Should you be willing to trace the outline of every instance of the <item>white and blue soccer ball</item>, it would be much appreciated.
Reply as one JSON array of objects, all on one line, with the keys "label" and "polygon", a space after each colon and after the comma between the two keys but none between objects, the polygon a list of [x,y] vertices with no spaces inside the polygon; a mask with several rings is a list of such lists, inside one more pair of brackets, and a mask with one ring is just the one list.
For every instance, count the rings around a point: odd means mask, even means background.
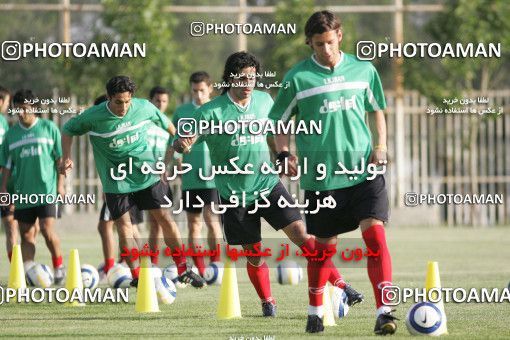
[{"label": "white and blue soccer ball", "polygon": [[296,285],[302,280],[303,276],[303,269],[294,261],[289,260],[285,260],[280,262],[277,266],[277,279],[279,284],[286,285]]},{"label": "white and blue soccer ball", "polygon": [[211,262],[204,272],[204,280],[205,278],[207,284],[210,285],[221,285],[224,271],[224,265],[223,263],[218,261],[219,262]]},{"label": "white and blue soccer ball", "polygon": [[157,296],[159,301],[164,304],[171,304],[175,301],[176,295],[176,287],[174,283],[169,279],[164,276],[159,277],[154,279]]},{"label": "white and blue soccer ball", "polygon": [[49,266],[42,264],[33,264],[27,272],[26,277],[28,285],[31,286],[41,288],[48,288],[53,284],[54,280],[53,271]]},{"label": "white and blue soccer ball", "polygon": [[[162,273],[164,277],[165,277],[170,280],[174,283],[176,287],[180,288],[184,288],[187,287],[187,284],[178,281],[178,277],[179,277],[177,268],[175,264],[171,264],[164,268]],[[193,265],[192,270],[194,273],[199,274],[198,268],[197,267]]]},{"label": "white and blue soccer ball", "polygon": [[340,318],[341,318],[345,317],[348,313],[349,309],[348,300],[347,296],[344,290],[340,288],[335,286],[332,291],[331,298],[331,302],[332,304],[335,317]]},{"label": "white and blue soccer ball", "polygon": [[153,264],[152,263],[151,271],[152,277],[155,278],[161,278],[163,276],[162,271],[157,265]]},{"label": "white and blue soccer ball", "polygon": [[441,326],[445,320],[444,312],[441,311],[435,304],[428,302],[421,302],[413,305],[409,310],[406,317],[406,325],[409,332],[413,335],[422,335],[437,336],[441,335],[443,331]]},{"label": "white and blue soccer ball", "polygon": [[104,265],[105,267],[104,261],[97,266],[97,270],[99,274],[100,281],[101,283],[105,283],[106,281],[106,274],[104,270]]},{"label": "white and blue soccer ball", "polygon": [[132,275],[130,269],[120,264],[117,264],[108,271],[107,276],[107,280],[111,287],[116,288],[129,288],[132,280]]},{"label": "white and blue soccer ball", "polygon": [[93,266],[88,264],[83,264],[81,267],[81,272],[83,284],[83,288],[92,289],[90,290],[97,288],[100,278],[98,270]]}]

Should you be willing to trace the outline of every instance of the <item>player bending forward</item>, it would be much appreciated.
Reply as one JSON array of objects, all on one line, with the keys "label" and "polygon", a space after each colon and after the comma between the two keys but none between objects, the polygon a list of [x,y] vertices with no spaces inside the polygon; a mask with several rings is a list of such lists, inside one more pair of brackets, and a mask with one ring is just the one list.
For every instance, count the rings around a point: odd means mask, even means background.
[{"label": "player bending forward", "polygon": [[[306,327],[307,332],[315,333],[323,331],[322,319],[323,315],[323,291],[330,272],[328,261],[322,256],[328,245],[317,241],[307,233],[298,208],[279,208],[278,201],[282,196],[291,203],[293,199],[275,174],[266,175],[261,173],[260,168],[264,162],[271,163],[268,145],[263,135],[251,135],[247,129],[234,134],[202,134],[198,141],[206,141],[210,152],[211,164],[232,170],[229,160],[235,157],[240,157],[235,163],[242,169],[248,164],[252,165],[254,175],[216,175],[215,180],[222,202],[229,202],[230,197],[235,194],[240,202],[245,195],[246,207],[228,207],[223,216],[225,238],[229,245],[241,245],[246,250],[253,250],[261,246],[261,218],[265,219],[275,230],[283,230],[290,240],[304,251],[315,252],[316,257],[307,257],[307,263],[309,294],[308,320]],[[231,120],[237,121],[266,120],[273,102],[270,96],[266,93],[254,90],[256,79],[256,74],[260,72],[260,64],[254,56],[246,52],[236,52],[227,59],[222,80],[229,85],[221,95],[200,107],[196,113],[197,127],[203,121],[219,123]],[[271,293],[268,265],[259,256],[247,257],[247,267],[248,275],[261,300],[263,316],[276,316],[276,303]],[[177,152],[188,151],[197,139],[193,137],[182,137],[173,142]],[[254,214],[247,213],[255,208],[255,202],[261,197],[255,194],[266,192],[265,197],[270,203],[268,208],[259,208]]]},{"label": "player bending forward", "polygon": [[[143,163],[154,165],[156,161],[147,142],[147,130],[153,122],[173,135],[175,131],[173,124],[152,104],[145,99],[131,98],[136,88],[134,82],[126,76],[116,76],[109,80],[106,86],[108,101],[102,104],[91,107],[79,115],[72,118],[64,125],[62,135],[63,159],[58,168],[63,175],[74,166],[71,157],[72,136],[89,133],[98,173],[102,183],[108,209],[117,226],[122,249],[136,247],[129,212],[130,208],[135,205],[142,210],[147,210],[162,225],[165,241],[172,249],[183,246],[179,229],[167,211],[160,206],[166,203],[165,196],[168,192],[168,185],[160,180],[159,176],[141,171]],[[185,255],[175,253],[173,259],[177,267],[180,281],[198,288],[203,287],[205,283],[200,276],[192,272],[191,267],[187,265]],[[133,275],[132,285],[137,287],[139,268],[135,262],[128,261]]]}]

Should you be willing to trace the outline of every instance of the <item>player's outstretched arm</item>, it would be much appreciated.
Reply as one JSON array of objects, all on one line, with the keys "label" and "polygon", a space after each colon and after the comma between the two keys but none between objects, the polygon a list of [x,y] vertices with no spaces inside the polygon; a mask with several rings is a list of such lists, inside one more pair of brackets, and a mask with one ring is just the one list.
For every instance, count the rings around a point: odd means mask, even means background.
[{"label": "player's outstretched arm", "polygon": [[191,146],[195,143],[196,139],[196,135],[195,137],[180,137],[175,140],[174,139],[173,146],[174,150],[180,153],[189,153],[191,149]]},{"label": "player's outstretched arm", "polygon": [[383,163],[387,161],[387,131],[386,122],[383,110],[374,111],[375,119],[376,132],[377,136],[373,139],[376,141],[370,161],[370,162],[378,165]]},{"label": "player's outstretched arm", "polygon": [[73,162],[71,158],[71,149],[73,138],[72,140],[73,137],[64,133],[62,133],[61,142],[62,140],[62,151],[63,155],[61,159],[58,160],[58,173],[65,176],[69,170],[70,171],[73,167]]},{"label": "player's outstretched arm", "polygon": [[58,174],[57,181],[57,193],[62,196],[65,196],[65,176],[62,174],[58,172],[58,168],[60,163],[62,162],[62,158],[60,158],[56,160],[56,164]]},{"label": "player's outstretched arm", "polygon": [[0,187],[0,193],[6,193],[7,191],[7,185],[8,181],[11,176],[11,170],[5,167],[2,167],[2,171],[1,169],[2,175],[2,179]]},{"label": "player's outstretched arm", "polygon": [[175,126],[171,121],[168,126],[167,130],[172,137],[175,136],[176,132],[176,130]]}]

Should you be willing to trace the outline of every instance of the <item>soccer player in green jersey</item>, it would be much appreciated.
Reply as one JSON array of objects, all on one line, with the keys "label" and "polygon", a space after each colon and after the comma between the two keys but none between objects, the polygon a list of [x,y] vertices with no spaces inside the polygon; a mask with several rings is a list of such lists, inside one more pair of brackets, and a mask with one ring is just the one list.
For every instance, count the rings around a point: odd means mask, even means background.
[{"label": "soccer player in green jersey", "polygon": [[[189,240],[193,246],[203,246],[200,241],[202,233],[202,214],[207,228],[207,239],[209,248],[213,250],[221,239],[221,228],[219,216],[213,213],[211,207],[212,203],[219,203],[219,196],[214,181],[205,181],[199,177],[199,169],[208,174],[210,173],[211,163],[209,154],[209,150],[206,143],[199,143],[193,147],[189,153],[185,153],[182,158],[182,162],[191,165],[191,171],[182,175],[182,198],[185,203],[184,208],[186,215],[188,224]],[[197,109],[204,104],[210,101],[210,97],[213,91],[210,76],[205,70],[192,73],[189,80],[191,91],[192,101],[179,106],[176,110],[173,116],[173,124],[177,126],[179,119],[183,118],[187,119],[195,117]],[[201,276],[204,276],[205,270],[205,261],[203,257],[194,255],[193,260]],[[211,255],[210,262],[220,261],[220,254]],[[192,207],[199,205],[203,201],[203,207]]]},{"label": "soccer player in green jersey", "polygon": [[[64,125],[62,135],[63,159],[59,166],[60,173],[64,174],[74,166],[71,157],[72,136],[88,133],[92,145],[97,170],[102,183],[108,208],[117,226],[122,248],[136,248],[129,213],[130,208],[135,205],[142,210],[147,210],[162,225],[166,243],[172,249],[180,248],[182,244],[179,229],[167,211],[160,206],[167,203],[165,196],[168,192],[168,185],[161,181],[161,176],[142,170],[155,163],[153,152],[147,142],[147,130],[153,122],[173,135],[175,131],[173,124],[152,104],[147,100],[132,97],[136,87],[133,81],[125,76],[117,76],[110,79],[106,85],[108,101],[102,104],[91,107],[79,115],[72,118]],[[187,266],[185,256],[181,253],[174,252],[173,256],[181,282],[189,283],[198,288],[204,287],[204,280]],[[134,261],[128,261],[133,275],[132,285],[137,287],[139,268]]]},{"label": "soccer player in green jersey", "polygon": [[[287,121],[293,117],[298,121],[308,121],[322,122],[322,135],[296,135],[297,157],[290,154],[288,135],[276,135],[278,158],[281,162],[288,158],[289,175],[296,175],[297,161],[302,167],[305,157],[311,171],[301,176],[300,183],[310,201],[315,202],[319,191],[319,198],[331,195],[337,203],[335,209],[320,209],[318,213],[306,215],[307,230],[321,241],[336,247],[337,235],[360,228],[367,248],[380,255],[368,257],[367,264],[368,275],[372,284],[377,308],[376,334],[393,334],[396,330],[395,318],[390,307],[384,304],[382,293],[384,287],[392,284],[392,273],[391,260],[385,237],[384,224],[388,219],[388,200],[384,177],[380,174],[370,180],[368,171],[363,170],[361,174],[335,174],[340,161],[346,170],[366,168],[369,163],[380,165],[386,164],[386,125],[383,111],[386,105],[380,79],[376,70],[371,63],[357,60],[355,56],[339,51],[342,35],[340,20],[331,11],[321,11],[313,14],[308,20],[305,27],[306,42],[313,51],[312,56],[296,65],[285,75],[284,80],[289,86],[280,90],[269,117],[276,120]],[[374,115],[377,134],[374,142],[366,122],[367,113]],[[320,164],[325,164],[328,175],[321,181],[316,180],[317,173],[316,168]],[[339,272],[331,265],[330,282],[340,278]],[[316,209],[313,203],[308,209]]]},{"label": "soccer player in green jersey", "polygon": [[[6,206],[2,205],[0,208],[0,214],[6,235],[6,248],[9,261],[11,260],[13,245],[17,243],[18,235],[18,225],[13,216],[14,210],[14,205],[10,204]],[[8,89],[0,86],[0,146],[2,145],[5,135],[9,129],[9,125],[5,115],[6,114],[10,104],[10,99],[11,95]],[[7,186],[8,193],[12,193],[12,183],[12,177]]]},{"label": "soccer player in green jersey", "polygon": [[[100,212],[98,224],[97,228],[101,239],[104,258],[104,263],[99,269],[99,273],[102,280],[105,277],[108,272],[115,264],[114,252],[115,246],[113,231],[114,223],[105,201],[104,201]],[[143,212],[138,209],[135,204],[129,211],[131,221],[133,228],[133,235],[138,245],[141,246],[140,241],[140,235],[138,227],[139,224],[143,223]],[[95,99],[93,104],[96,105],[102,104],[108,100],[107,95],[101,95]],[[124,259],[120,258],[118,262],[122,262]],[[102,199],[104,200],[104,194]]]},{"label": "soccer player in green jersey", "polygon": [[13,97],[13,107],[19,111],[19,122],[11,127],[5,136],[0,157],[0,164],[3,168],[3,175],[1,189],[1,193],[7,193],[7,185],[11,176],[14,177],[14,192],[21,197],[14,202],[15,208],[14,217],[18,222],[21,236],[21,244],[22,256],[25,264],[32,263],[35,256],[36,222],[39,218],[39,226],[52,257],[55,284],[61,284],[65,277],[60,240],[54,229],[57,207],[53,199],[50,200],[49,196],[65,195],[62,176],[58,176],[57,169],[57,163],[62,155],[60,140],[60,133],[57,126],[51,121],[37,117],[33,111],[34,107],[28,102],[33,102],[35,98],[34,94],[29,90],[18,90]]},{"label": "soccer player in green jersey", "polygon": [[[281,182],[277,174],[263,174],[260,168],[265,163],[270,165],[270,154],[265,135],[239,131],[232,133],[208,133],[202,130],[197,142],[205,141],[209,149],[212,166],[221,166],[233,170],[230,160],[238,156],[236,163],[242,170],[245,166],[251,166],[254,174],[216,174],[214,178],[222,202],[230,202],[231,196],[236,196],[240,205],[227,207],[223,215],[224,236],[229,245],[240,245],[247,251],[255,251],[261,247],[261,218],[265,219],[275,230],[283,230],[290,240],[304,251],[314,255],[307,257],[309,297],[307,332],[320,332],[324,329],[317,322],[323,315],[323,290],[329,273],[324,255],[327,249],[326,245],[318,242],[306,232],[299,210],[295,207],[279,207],[278,202],[282,198],[289,202],[295,202]],[[246,52],[237,52],[228,57],[223,74],[224,88],[223,94],[200,107],[195,114],[197,125],[201,126],[201,121],[220,123],[231,121],[238,123],[257,120],[261,122],[266,121],[273,101],[267,93],[255,90],[256,76],[260,71],[260,64],[254,56]],[[247,256],[247,269],[248,275],[261,300],[263,316],[276,316],[276,303],[271,293],[268,264],[259,256]],[[174,147],[177,152],[189,151],[190,147],[197,141],[196,137],[184,135],[188,129],[182,126],[182,136],[174,141]],[[254,205],[263,199],[269,201],[269,206],[262,207]]]}]

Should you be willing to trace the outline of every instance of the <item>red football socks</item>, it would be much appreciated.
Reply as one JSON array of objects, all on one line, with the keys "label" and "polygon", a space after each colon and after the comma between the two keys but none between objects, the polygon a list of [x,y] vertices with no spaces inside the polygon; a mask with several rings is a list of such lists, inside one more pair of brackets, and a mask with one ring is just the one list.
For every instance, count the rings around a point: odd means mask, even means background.
[{"label": "red football socks", "polygon": [[262,301],[268,301],[272,298],[271,294],[271,290],[269,274],[269,269],[267,263],[265,262],[259,266],[254,266],[247,260],[247,269],[249,278],[253,285],[256,290],[259,297]]},{"label": "red football socks", "polygon": [[63,264],[63,260],[62,256],[57,256],[59,257],[52,257],[52,261],[53,265],[54,268],[58,268]]},{"label": "red football socks", "polygon": [[205,271],[205,264],[204,257],[202,256],[193,256],[193,261],[196,267],[198,268],[199,273],[203,278]]},{"label": "red football socks", "polygon": [[131,269],[131,272],[133,279],[137,279],[139,277],[140,267],[136,267],[138,268]]},{"label": "red football socks", "polygon": [[384,227],[381,225],[373,225],[362,233],[363,238],[367,247],[373,252],[377,254],[378,252],[378,256],[372,256],[367,258],[367,265],[368,275],[372,284],[376,302],[377,309],[383,305],[381,292],[383,287],[392,284],[392,268],[391,259],[386,242]]},{"label": "red football socks", "polygon": [[115,259],[113,258],[109,258],[107,259],[106,260],[103,269],[104,272],[107,273],[113,267],[115,263]]},{"label": "red football socks", "polygon": [[327,264],[328,259],[322,260],[323,251],[328,249],[328,245],[317,242],[312,236],[304,243],[300,247],[303,251],[314,252],[317,250],[316,256],[311,257],[307,257],[308,262],[307,266],[309,293],[309,305],[313,307],[323,306],[323,294],[325,285],[330,275],[330,268]]}]

